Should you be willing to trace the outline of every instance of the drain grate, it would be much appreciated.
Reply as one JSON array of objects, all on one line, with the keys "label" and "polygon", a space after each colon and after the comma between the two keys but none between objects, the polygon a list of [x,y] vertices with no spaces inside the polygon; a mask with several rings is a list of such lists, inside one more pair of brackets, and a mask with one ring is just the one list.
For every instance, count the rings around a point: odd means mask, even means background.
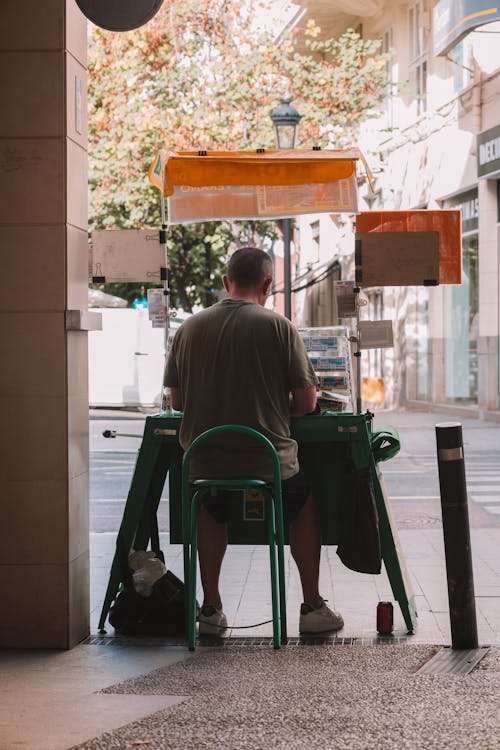
[{"label": "drain grate", "polygon": [[[315,637],[300,637],[288,638],[285,645],[288,647],[305,646],[330,645],[347,645],[351,646],[362,645],[393,645],[409,641],[410,637],[403,636],[399,637],[369,638],[357,637],[345,638],[339,637],[317,636]],[[258,646],[269,647],[273,647],[273,639],[268,637],[264,638],[252,637],[254,638],[236,637],[235,638],[219,639],[209,639],[203,638],[198,641],[198,645],[202,647],[220,647],[224,648],[233,647]]]},{"label": "drain grate", "polygon": [[113,636],[98,635],[90,636],[83,641],[81,645],[116,646],[166,647],[184,646],[186,642],[184,637],[167,637],[163,636],[153,637],[147,637],[143,636],[139,637],[129,636]]},{"label": "drain grate", "polygon": [[468,649],[460,650],[447,647],[441,650],[419,669],[416,674],[468,675],[488,652],[489,648],[485,647],[476,649]]},{"label": "drain grate", "polygon": [[[326,645],[360,646],[375,645],[395,645],[414,641],[412,636],[400,635],[402,636],[368,638],[364,637],[338,637],[332,636],[298,637],[288,638],[286,643],[287,647]],[[98,635],[89,637],[83,641],[83,645],[88,645],[124,647],[136,646],[149,647],[184,647],[186,643],[184,638],[113,636]],[[243,637],[211,638],[203,637],[196,642],[199,647],[224,648],[259,646],[268,648],[273,646],[273,639],[269,637]]]}]

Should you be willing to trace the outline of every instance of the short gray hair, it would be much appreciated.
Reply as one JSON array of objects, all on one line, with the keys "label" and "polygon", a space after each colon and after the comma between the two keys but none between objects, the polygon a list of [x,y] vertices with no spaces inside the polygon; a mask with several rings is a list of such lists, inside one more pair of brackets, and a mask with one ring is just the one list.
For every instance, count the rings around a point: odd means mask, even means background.
[{"label": "short gray hair", "polygon": [[256,248],[250,247],[244,247],[234,252],[230,258],[227,270],[227,274],[229,281],[237,286],[245,288],[258,286],[267,278],[272,278],[273,274],[273,267],[272,260],[268,253]]}]

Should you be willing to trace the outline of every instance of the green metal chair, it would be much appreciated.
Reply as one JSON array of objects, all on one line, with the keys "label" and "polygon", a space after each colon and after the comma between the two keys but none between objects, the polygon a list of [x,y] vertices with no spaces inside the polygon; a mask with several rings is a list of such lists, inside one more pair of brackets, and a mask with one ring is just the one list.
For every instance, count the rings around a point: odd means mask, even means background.
[{"label": "green metal chair", "polygon": [[[186,599],[186,625],[188,646],[191,651],[195,650],[196,634],[196,587],[197,565],[198,513],[200,504],[206,494],[216,495],[218,491],[230,489],[257,490],[262,494],[265,500],[270,561],[274,648],[278,649],[287,638],[284,563],[284,533],[281,486],[281,474],[279,458],[273,445],[267,438],[255,429],[241,425],[228,424],[215,427],[204,432],[195,439],[184,455],[182,470],[182,513],[184,568]],[[273,470],[272,483],[259,479],[201,479],[190,481],[189,476],[190,462],[195,451],[208,439],[222,432],[239,432],[253,437],[265,446],[271,455]]]}]

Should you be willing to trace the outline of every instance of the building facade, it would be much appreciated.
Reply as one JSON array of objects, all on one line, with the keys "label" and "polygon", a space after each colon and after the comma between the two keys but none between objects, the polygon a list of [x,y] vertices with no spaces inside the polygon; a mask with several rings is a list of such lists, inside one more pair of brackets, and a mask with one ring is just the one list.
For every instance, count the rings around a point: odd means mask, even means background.
[{"label": "building facade", "polygon": [[[360,210],[460,209],[462,217],[463,284],[431,288],[423,287],[373,288],[364,290],[368,301],[362,315],[370,319],[393,318],[395,349],[372,350],[363,357],[363,375],[383,381],[383,406],[406,405],[460,409],[485,418],[500,419],[499,347],[500,309],[499,241],[500,233],[500,13],[485,3],[414,0],[407,2],[353,2],[349,4],[356,16],[347,14],[347,3],[332,3],[328,17],[323,3],[317,3],[325,35],[351,27],[361,30],[364,37],[381,39],[382,50],[389,53],[388,71],[391,82],[381,117],[363,124],[358,141],[375,173],[375,189],[372,194],[367,183],[360,183]],[[343,278],[352,278],[354,241],[351,220],[346,217],[308,217],[300,221],[301,258],[315,276],[319,267],[339,261]],[[307,9],[316,18],[313,1]],[[310,305],[305,301],[302,308],[306,316]],[[474,25],[487,19],[488,24]]]}]

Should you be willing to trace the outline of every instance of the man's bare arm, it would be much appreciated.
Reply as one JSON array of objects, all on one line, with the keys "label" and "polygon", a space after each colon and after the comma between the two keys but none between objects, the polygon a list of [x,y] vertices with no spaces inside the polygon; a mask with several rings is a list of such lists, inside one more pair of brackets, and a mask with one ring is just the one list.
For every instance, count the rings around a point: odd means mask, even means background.
[{"label": "man's bare arm", "polygon": [[317,397],[317,391],[315,385],[307,388],[292,389],[290,397],[290,416],[302,416],[310,413],[314,411],[316,407]]},{"label": "man's bare arm", "polygon": [[181,391],[179,387],[170,387],[171,404],[173,409],[176,411],[182,411],[182,404]]}]

